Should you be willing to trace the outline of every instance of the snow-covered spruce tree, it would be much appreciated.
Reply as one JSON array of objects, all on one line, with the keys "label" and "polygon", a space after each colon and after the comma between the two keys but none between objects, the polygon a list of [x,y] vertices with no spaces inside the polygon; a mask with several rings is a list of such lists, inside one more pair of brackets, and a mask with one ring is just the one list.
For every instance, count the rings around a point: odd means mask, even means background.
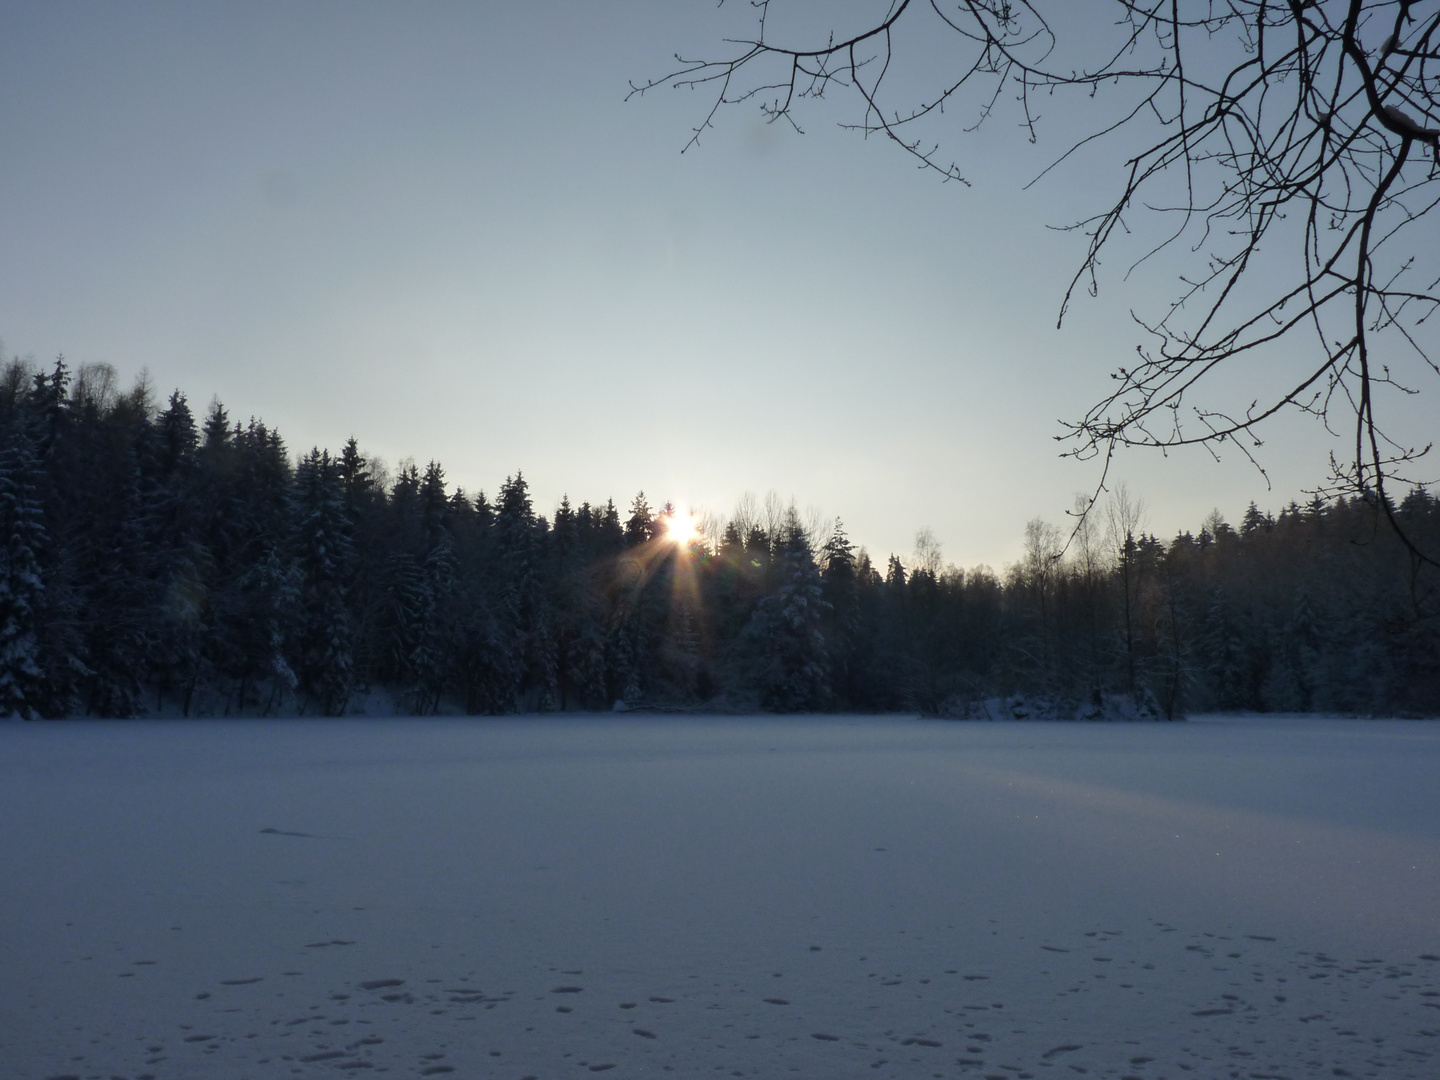
[{"label": "snow-covered spruce tree", "polygon": [[158,627],[155,550],[150,542],[151,486],[147,474],[155,446],[148,386],[142,382],[129,395],[113,397],[114,372],[105,365],[82,365],[76,378],[65,478],[61,483],[69,509],[66,547],[73,580],[79,656],[87,670],[81,683],[84,711],[102,717],[132,717],[145,712],[144,685],[153,659]]},{"label": "snow-covered spruce tree", "polygon": [[424,553],[422,567],[429,604],[421,628],[418,650],[412,658],[412,667],[416,674],[415,696],[421,713],[438,711],[446,688],[453,682],[456,665],[456,642],[459,613],[457,609],[457,564],[452,527],[455,520],[468,511],[469,503],[458,490],[455,498],[447,497],[443,468],[434,460],[428,464],[419,489],[418,498]]},{"label": "snow-covered spruce tree", "polygon": [[380,549],[383,554],[383,563],[379,571],[380,593],[375,629],[374,675],[380,682],[410,688],[415,680],[411,660],[420,639],[420,628],[431,599],[425,595],[424,581],[420,566],[419,473],[413,462],[405,462],[401,467],[388,495],[380,522]]},{"label": "snow-covered spruce tree", "polygon": [[[1234,603],[1225,591],[1212,586],[1206,595],[1199,635],[1199,645],[1207,678],[1207,704],[1228,711],[1250,708],[1258,698],[1259,677],[1257,673],[1264,659],[1253,630],[1245,620],[1249,613]],[[1178,536],[1171,546],[1171,551],[1184,551],[1185,539]]]},{"label": "snow-covered spruce tree", "polygon": [[451,541],[443,532],[427,553],[421,568],[422,583],[420,612],[410,664],[414,680],[412,696],[417,712],[422,715],[438,712],[453,666],[453,645],[452,634],[455,563]]},{"label": "snow-covered spruce tree", "polygon": [[0,716],[38,719],[38,703],[42,700],[44,676],[39,664],[38,618],[43,602],[44,584],[37,552],[45,540],[43,513],[36,494],[35,477],[37,470],[30,448],[22,432],[12,432],[7,446],[0,450],[0,567]]},{"label": "snow-covered spruce tree", "polygon": [[[624,532],[624,550],[608,566],[606,591],[609,597],[605,654],[606,681],[609,698],[630,703],[666,704],[691,698],[697,685],[698,657],[694,651],[693,618],[678,615],[675,549],[665,541],[667,515],[674,515],[673,506],[652,512],[642,491],[635,496]],[[673,629],[681,630],[680,639],[671,638]]]},{"label": "snow-covered spruce tree", "polygon": [[377,635],[378,651],[375,667],[376,677],[383,683],[410,686],[414,679],[412,660],[420,635],[420,629],[429,600],[424,591],[424,580],[419,566],[410,551],[398,550],[388,554],[383,570],[383,603]]},{"label": "snow-covered spruce tree", "polygon": [[874,569],[867,611],[874,630],[873,651],[870,657],[868,687],[869,706],[884,709],[909,708],[912,704],[908,697],[906,670],[908,662],[908,630],[909,600],[906,568],[897,556],[889,554],[883,577]]},{"label": "snow-covered spruce tree", "polygon": [[205,710],[207,693],[228,676],[238,684],[243,698],[246,681],[263,671],[265,643],[257,651],[248,647],[245,610],[247,603],[241,578],[246,568],[240,558],[244,540],[244,494],[236,436],[222,403],[217,399],[211,402],[194,456],[191,482],[180,491],[181,512],[186,521],[183,546],[178,550],[170,605],[177,617],[177,633],[188,668],[182,677],[183,708],[187,716],[197,706]]},{"label": "snow-covered spruce tree", "polygon": [[823,597],[830,606],[823,628],[832,665],[833,688],[844,702],[855,702],[860,696],[857,680],[861,666],[857,655],[861,618],[854,549],[845,532],[841,520],[837,517],[822,552],[822,581]]},{"label": "snow-covered spruce tree", "polygon": [[374,660],[375,675],[382,681],[403,687],[409,709],[423,715],[438,710],[445,691],[457,674],[457,564],[449,519],[460,507],[445,497],[443,470],[432,461],[423,478],[414,464],[405,464],[391,491],[388,508],[383,516],[385,559],[382,575],[383,604],[376,623],[377,654]]},{"label": "snow-covered spruce tree", "polygon": [[503,638],[494,610],[498,586],[494,571],[494,511],[482,490],[471,499],[458,490],[449,500],[446,527],[453,539],[454,579],[446,620],[451,655],[450,680],[467,714],[495,714],[513,711],[518,677],[515,659]]},{"label": "snow-covered spruce tree", "polygon": [[753,682],[764,707],[782,712],[822,710],[830,701],[829,660],[822,626],[831,606],[823,599],[823,586],[808,537],[792,510],[781,531],[783,536],[776,547],[774,571],[779,585],[760,602],[744,631]]},{"label": "snow-covered spruce tree", "polygon": [[239,654],[229,671],[240,678],[234,705],[242,710],[250,703],[253,692],[263,686],[266,696],[261,708],[263,714],[282,706],[285,694],[296,689],[297,679],[287,655],[287,647],[295,621],[298,602],[297,573],[293,562],[278,544],[268,544],[259,559],[246,567],[238,581],[238,591],[244,603],[236,612],[231,638],[239,647]]},{"label": "snow-covered spruce tree", "polygon": [[206,542],[209,554],[208,605],[210,616],[206,645],[212,670],[220,677],[227,710],[259,705],[268,712],[296,685],[286,652],[297,611],[296,571],[290,554],[292,465],[280,435],[254,419],[221,438],[213,429],[221,425],[218,404],[207,424],[200,464],[212,491],[207,509]]},{"label": "snow-covered spruce tree", "polygon": [[347,602],[352,616],[354,675],[357,688],[367,687],[372,680],[380,678],[383,668],[385,617],[387,602],[385,569],[391,537],[387,496],[374,464],[360,451],[357,441],[351,437],[336,460],[342,481],[347,519],[352,528],[354,562],[352,575],[347,584]]},{"label": "snow-covered spruce tree", "polygon": [[168,695],[175,694],[187,716],[203,670],[208,602],[205,575],[210,556],[203,541],[204,529],[202,493],[206,487],[198,454],[199,436],[186,396],[176,390],[154,423],[154,443],[146,466],[146,532],[152,560],[156,601],[149,673],[156,693],[155,706],[163,709]]},{"label": "snow-covered spruce tree", "polygon": [[594,567],[601,554],[597,543],[599,517],[587,502],[574,511],[566,495],[558,508],[546,547],[547,604],[552,614],[559,699],[557,705],[562,711],[576,704],[602,708],[607,705],[605,683],[605,626]]},{"label": "snow-covered spruce tree", "polygon": [[72,494],[87,486],[83,447],[76,441],[69,392],[72,379],[63,357],[58,358],[50,374],[34,373],[30,388],[15,415],[17,430],[27,442],[35,467],[32,474],[37,501],[42,510],[46,543],[35,549],[44,585],[36,610],[37,664],[44,673],[40,697],[30,702],[39,714],[50,718],[75,714],[81,706],[82,681],[89,675],[80,633],[83,599],[73,525],[84,516]]},{"label": "snow-covered spruce tree", "polygon": [[292,545],[299,576],[299,595],[293,654],[298,688],[308,701],[327,715],[343,715],[352,692],[354,671],[352,627],[346,592],[353,569],[353,553],[343,480],[338,463],[325,451],[314,449],[297,466],[294,490],[295,531]]},{"label": "snow-covered spruce tree", "polygon": [[726,526],[717,546],[715,558],[710,565],[710,571],[701,582],[705,590],[704,601],[717,640],[728,643],[734,639],[737,629],[743,626],[753,606],[742,601],[740,593],[745,554],[744,541],[741,528],[732,519]]},{"label": "snow-covered spruce tree", "polygon": [[539,555],[548,532],[548,523],[534,515],[528,487],[521,473],[502,483],[497,502],[494,530],[496,599],[493,607],[505,650],[517,660],[517,703],[528,708],[552,708],[558,701],[555,648],[550,629],[550,613],[544,596]]},{"label": "snow-covered spruce tree", "polygon": [[952,662],[954,650],[945,633],[949,621],[946,617],[950,598],[943,589],[935,568],[918,559],[907,584],[907,606],[909,626],[906,673],[907,705],[927,715],[937,715],[956,689]]},{"label": "snow-covered spruce tree", "polygon": [[492,611],[482,583],[476,576],[467,575],[462,586],[460,616],[455,628],[455,666],[456,678],[467,714],[494,715],[513,711],[515,704],[515,688],[519,678],[514,657]]},{"label": "snow-covered spruce tree", "polygon": [[[1160,714],[1170,721],[1183,719],[1193,677],[1188,657],[1190,650],[1187,643],[1191,618],[1184,597],[1186,589],[1177,564],[1184,561],[1173,558],[1167,550],[1161,557],[1157,602],[1159,616],[1154,625],[1157,642],[1154,676],[1150,688],[1151,698]],[[1148,699],[1137,699],[1137,705],[1149,704]]]}]

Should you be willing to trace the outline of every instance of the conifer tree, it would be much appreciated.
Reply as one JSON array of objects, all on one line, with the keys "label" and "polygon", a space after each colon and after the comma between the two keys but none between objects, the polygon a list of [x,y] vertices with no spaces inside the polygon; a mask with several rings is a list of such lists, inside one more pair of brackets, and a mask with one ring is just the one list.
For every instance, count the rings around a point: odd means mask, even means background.
[{"label": "conifer tree", "polygon": [[847,537],[841,521],[837,516],[822,552],[822,595],[829,608],[823,626],[831,662],[834,688],[843,700],[854,702],[864,696],[857,684],[859,661],[858,651],[861,615],[854,549]]},{"label": "conifer tree", "polygon": [[153,506],[147,497],[154,491],[145,474],[155,439],[145,404],[122,398],[103,410],[104,400],[85,401],[72,436],[82,447],[76,475],[69,482],[72,510],[68,541],[78,599],[76,620],[80,656],[86,669],[83,679],[83,709],[90,714],[111,717],[132,717],[145,712],[144,680],[151,665],[157,633],[156,604],[157,553],[151,542]]},{"label": "conifer tree", "polygon": [[354,675],[353,634],[347,591],[354,572],[354,557],[342,467],[325,452],[314,448],[296,470],[295,486],[296,523],[294,549],[300,579],[295,653],[298,688],[328,715],[343,715],[352,692]]},{"label": "conifer tree", "polygon": [[824,599],[820,574],[803,528],[792,512],[784,527],[775,559],[780,586],[761,601],[746,627],[755,686],[763,706],[783,713],[823,709],[829,698],[829,658],[821,626],[830,608]]},{"label": "conifer tree", "polygon": [[39,618],[44,599],[44,584],[37,552],[46,541],[42,510],[36,490],[36,465],[23,432],[12,431],[9,444],[0,449],[0,535],[4,542],[0,550],[0,715],[34,719],[40,717],[39,707],[44,695],[44,674],[40,665]]},{"label": "conifer tree", "polygon": [[547,530],[533,512],[528,485],[519,471],[513,478],[507,477],[497,496],[494,531],[498,585],[494,607],[503,652],[508,655],[517,680],[513,689],[516,704],[548,709],[558,700],[555,655],[549,633],[549,615],[541,587],[539,549]]},{"label": "conifer tree", "polygon": [[657,526],[657,518],[650,508],[643,491],[639,491],[632,502],[630,515],[625,524],[625,541],[627,546],[634,547],[645,543],[654,537]]}]

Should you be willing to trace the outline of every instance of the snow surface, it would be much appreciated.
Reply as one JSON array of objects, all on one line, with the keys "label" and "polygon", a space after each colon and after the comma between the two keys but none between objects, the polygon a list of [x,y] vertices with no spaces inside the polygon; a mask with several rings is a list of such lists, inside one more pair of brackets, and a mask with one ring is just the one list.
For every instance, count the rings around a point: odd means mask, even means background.
[{"label": "snow surface", "polygon": [[687,1076],[918,1077],[1440,1076],[1440,726],[1422,722],[1205,717],[1187,724],[956,723],[893,718],[687,718],[622,717],[0,724],[0,1076],[177,1080],[371,1075],[530,1078]]}]

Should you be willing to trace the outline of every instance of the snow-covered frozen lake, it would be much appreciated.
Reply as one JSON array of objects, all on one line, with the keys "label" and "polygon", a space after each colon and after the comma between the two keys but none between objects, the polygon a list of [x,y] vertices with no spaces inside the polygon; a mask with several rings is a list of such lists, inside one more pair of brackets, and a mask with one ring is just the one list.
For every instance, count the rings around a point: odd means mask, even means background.
[{"label": "snow-covered frozen lake", "polygon": [[190,1080],[369,1075],[553,1080],[586,1076],[1023,1077],[1440,1077],[1440,724],[1212,717],[1175,725],[977,724],[889,718],[554,718],[5,724],[0,736],[0,1076],[21,1080],[55,1077]]}]

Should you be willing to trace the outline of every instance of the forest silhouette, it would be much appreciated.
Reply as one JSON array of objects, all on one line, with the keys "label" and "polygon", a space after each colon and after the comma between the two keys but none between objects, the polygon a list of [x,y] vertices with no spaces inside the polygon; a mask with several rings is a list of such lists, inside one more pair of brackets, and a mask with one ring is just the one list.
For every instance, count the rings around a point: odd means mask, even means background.
[{"label": "forest silhouette", "polygon": [[1292,502],[1274,516],[1251,505],[1236,528],[1214,513],[1199,529],[1164,540],[1144,532],[1134,512],[1113,515],[1109,530],[1085,521],[1071,536],[1038,520],[1028,525],[1024,557],[1001,572],[941,565],[938,545],[923,531],[910,565],[892,554],[882,564],[850,542],[841,523],[810,522],[777,499],[743,502],[731,519],[690,536],[672,505],[561,502],[551,519],[536,513],[523,474],[510,475],[491,499],[450,487],[438,462],[386,472],[351,439],[337,455],[317,448],[294,460],[279,433],[256,420],[237,424],[217,400],[199,420],[179,390],[160,406],[145,379],[123,393],[108,365],[85,365],[72,375],[62,359],[46,372],[14,359],[0,373],[0,714],[22,718],[338,714],[388,707],[415,714],[656,708],[739,712],[912,711],[938,716],[1178,719],[1195,710],[1317,711],[1364,715],[1440,715],[1440,628],[1434,615],[1436,575],[1395,533],[1440,548],[1440,502],[1418,486],[1386,515],[1367,497]]}]

